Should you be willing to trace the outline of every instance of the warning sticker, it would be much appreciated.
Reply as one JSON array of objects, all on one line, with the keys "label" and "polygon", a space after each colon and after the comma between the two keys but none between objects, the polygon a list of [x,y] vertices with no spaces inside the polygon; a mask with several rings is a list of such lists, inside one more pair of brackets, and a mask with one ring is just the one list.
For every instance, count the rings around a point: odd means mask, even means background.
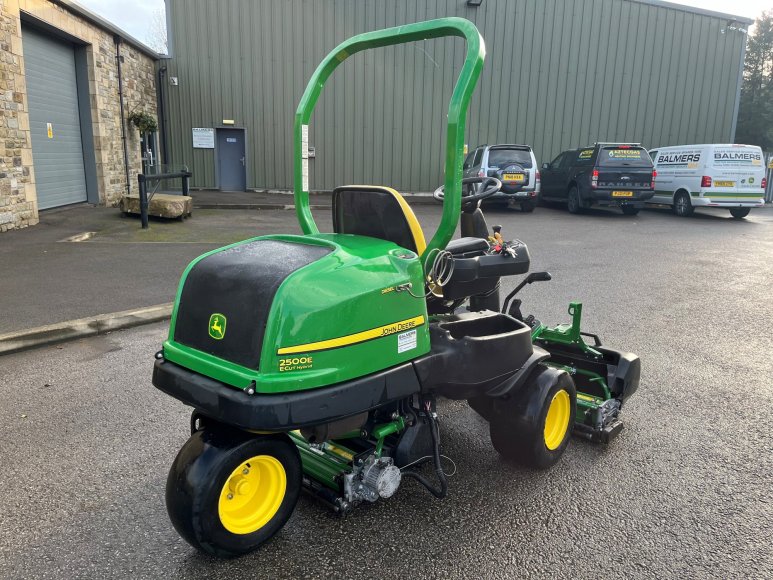
[{"label": "warning sticker", "polygon": [[417,348],[417,330],[412,330],[404,333],[398,334],[398,354]]},{"label": "warning sticker", "polygon": [[309,191],[309,138],[308,140],[309,127],[305,123],[302,127],[302,142],[301,146],[302,166],[302,191]]}]

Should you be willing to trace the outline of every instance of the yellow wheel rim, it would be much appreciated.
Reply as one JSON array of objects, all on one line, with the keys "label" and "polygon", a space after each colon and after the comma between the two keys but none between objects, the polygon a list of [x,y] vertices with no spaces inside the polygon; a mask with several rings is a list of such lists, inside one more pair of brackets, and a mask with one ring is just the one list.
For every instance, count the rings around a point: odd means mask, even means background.
[{"label": "yellow wheel rim", "polygon": [[569,426],[571,401],[568,392],[562,389],[557,392],[552,399],[546,416],[544,430],[544,439],[546,447],[550,450],[554,450],[560,446],[564,439]]},{"label": "yellow wheel rim", "polygon": [[286,491],[287,479],[283,465],[275,457],[267,455],[259,455],[246,460],[231,473],[224,484],[219,497],[218,512],[221,523],[226,530],[235,534],[250,534],[265,526],[279,510]]}]

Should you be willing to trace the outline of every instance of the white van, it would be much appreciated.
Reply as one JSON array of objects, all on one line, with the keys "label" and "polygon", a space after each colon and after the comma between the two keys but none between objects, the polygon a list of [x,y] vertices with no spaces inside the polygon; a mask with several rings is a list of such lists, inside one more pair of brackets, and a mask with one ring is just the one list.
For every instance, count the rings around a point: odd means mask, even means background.
[{"label": "white van", "polygon": [[671,205],[677,215],[685,217],[691,215],[696,207],[727,208],[734,218],[741,219],[748,215],[751,208],[763,206],[766,183],[766,174],[763,154],[759,146],[724,144],[704,144],[656,148],[649,151],[656,171],[655,184],[655,194],[647,203]]}]

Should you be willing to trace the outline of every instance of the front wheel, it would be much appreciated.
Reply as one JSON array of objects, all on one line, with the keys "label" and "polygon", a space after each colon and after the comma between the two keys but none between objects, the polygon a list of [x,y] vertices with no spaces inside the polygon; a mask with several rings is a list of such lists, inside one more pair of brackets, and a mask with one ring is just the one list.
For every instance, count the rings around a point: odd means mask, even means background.
[{"label": "front wheel", "polygon": [[577,187],[573,187],[568,191],[567,208],[570,214],[578,214],[582,212],[582,206],[580,198],[579,191]]},{"label": "front wheel", "polygon": [[533,468],[544,469],[554,465],[563,454],[573,433],[576,408],[576,390],[574,382],[567,372],[540,365],[533,373],[518,395],[506,401],[493,403],[489,416],[492,445],[505,459]]},{"label": "front wheel", "polygon": [[689,195],[683,191],[675,195],[673,206],[673,210],[676,215],[680,217],[688,217],[692,215],[694,211]]},{"label": "front wheel", "polygon": [[738,219],[742,219],[749,215],[750,211],[750,208],[744,208],[738,207],[740,208],[732,208],[729,210],[733,218]]},{"label": "front wheel", "polygon": [[196,431],[181,449],[171,467],[166,486],[166,505],[171,520],[178,533],[195,548],[220,557],[232,557],[252,551],[268,540],[284,526],[295,508],[301,487],[302,473],[300,458],[296,447],[286,435],[257,436],[226,427],[219,426]]},{"label": "front wheel", "polygon": [[629,216],[635,216],[639,213],[640,209],[636,207],[630,206],[622,206],[621,209],[623,214]]}]

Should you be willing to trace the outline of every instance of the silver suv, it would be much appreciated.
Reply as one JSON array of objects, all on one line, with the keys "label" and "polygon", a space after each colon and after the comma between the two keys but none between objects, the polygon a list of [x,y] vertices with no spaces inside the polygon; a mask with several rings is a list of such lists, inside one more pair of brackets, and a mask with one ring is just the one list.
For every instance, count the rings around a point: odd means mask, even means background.
[{"label": "silver suv", "polygon": [[536,206],[540,190],[540,174],[535,156],[530,146],[522,145],[501,144],[503,145],[483,145],[476,148],[466,157],[463,167],[464,177],[495,177],[501,180],[503,185],[501,191],[485,201],[499,203],[506,202],[508,206],[519,205],[523,212],[532,212]]}]

